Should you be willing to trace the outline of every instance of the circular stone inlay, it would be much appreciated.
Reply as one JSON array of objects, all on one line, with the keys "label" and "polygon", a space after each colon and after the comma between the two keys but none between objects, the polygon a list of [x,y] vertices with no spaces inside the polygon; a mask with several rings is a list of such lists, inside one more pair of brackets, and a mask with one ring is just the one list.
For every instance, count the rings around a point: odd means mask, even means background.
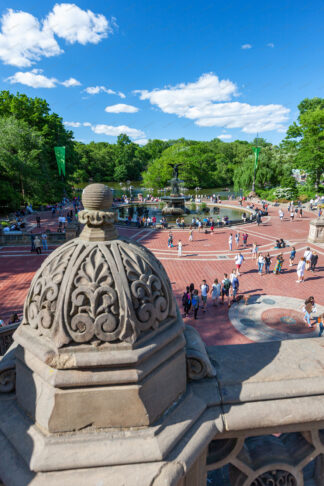
[{"label": "circular stone inlay", "polygon": [[261,318],[264,324],[276,330],[287,333],[300,334],[306,334],[311,333],[315,330],[312,328],[308,328],[306,322],[305,324],[303,313],[290,309],[277,308],[267,310],[262,313]]},{"label": "circular stone inlay", "polygon": [[268,305],[274,305],[276,302],[272,299],[268,298],[264,298],[262,301],[262,303],[264,303]]},{"label": "circular stone inlay", "polygon": [[245,326],[250,327],[255,327],[255,321],[251,319],[247,318],[243,318],[241,320],[240,318],[240,322]]}]

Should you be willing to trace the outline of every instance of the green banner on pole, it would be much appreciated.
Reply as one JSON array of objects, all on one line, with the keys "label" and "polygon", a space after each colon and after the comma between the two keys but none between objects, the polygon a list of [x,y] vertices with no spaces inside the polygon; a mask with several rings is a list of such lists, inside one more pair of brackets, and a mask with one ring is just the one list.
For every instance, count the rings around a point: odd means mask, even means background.
[{"label": "green banner on pole", "polygon": [[257,169],[258,165],[258,159],[261,148],[262,147],[252,147],[252,149],[255,155],[255,169]]},{"label": "green banner on pole", "polygon": [[55,154],[58,167],[58,170],[60,176],[62,172],[65,177],[65,147],[54,147]]}]

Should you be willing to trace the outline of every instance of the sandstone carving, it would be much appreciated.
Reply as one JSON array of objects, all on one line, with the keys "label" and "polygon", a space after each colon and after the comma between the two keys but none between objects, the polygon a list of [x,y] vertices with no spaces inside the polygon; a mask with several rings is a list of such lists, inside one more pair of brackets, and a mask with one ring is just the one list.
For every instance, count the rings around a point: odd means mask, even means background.
[{"label": "sandstone carving", "polygon": [[[81,212],[80,221],[87,224],[79,238],[70,241],[53,252],[45,261],[33,279],[24,307],[24,325],[29,325],[41,335],[45,335],[54,341],[58,348],[71,342],[86,343],[93,341],[106,342],[124,341],[134,343],[141,333],[156,329],[163,323],[176,317],[176,308],[168,277],[163,267],[150,251],[126,238],[115,238],[116,231],[113,227],[114,213],[105,212],[94,207],[95,203],[88,190],[83,200],[84,204],[91,202],[93,209],[87,207]],[[104,236],[111,235],[110,239],[93,242],[93,234],[97,235],[97,228],[102,228]],[[110,200],[110,194],[105,192],[100,204],[107,208],[105,197]]]},{"label": "sandstone carving", "polygon": [[2,358],[0,362],[0,393],[7,393],[11,392],[15,390],[16,382],[16,367],[15,350],[17,346],[14,342],[11,346],[6,353]]},{"label": "sandstone carving", "polygon": [[197,330],[191,326],[187,325],[184,332],[186,341],[186,352],[187,368],[188,378],[192,380],[199,380],[208,377],[213,377],[216,375],[216,371],[210,360],[208,355],[204,344]]}]

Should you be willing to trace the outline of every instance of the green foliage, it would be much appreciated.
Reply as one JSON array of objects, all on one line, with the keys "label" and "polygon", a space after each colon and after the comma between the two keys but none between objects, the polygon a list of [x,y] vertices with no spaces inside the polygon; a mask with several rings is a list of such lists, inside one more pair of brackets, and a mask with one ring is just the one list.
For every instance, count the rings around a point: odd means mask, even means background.
[{"label": "green foliage", "polygon": [[[73,163],[74,159],[74,152],[72,140],[73,134],[65,129],[62,119],[56,113],[50,113],[50,109],[46,101],[39,98],[30,98],[22,94],[13,95],[8,91],[1,91],[0,96],[0,178],[1,188],[4,183],[6,188],[5,196],[0,196],[0,205],[4,206],[2,198],[6,198],[4,203],[14,210],[22,203],[28,202],[34,204],[60,200],[63,194],[64,186],[58,174],[54,150],[54,146],[66,146],[67,160]],[[69,162],[66,168],[69,172]]]},{"label": "green foliage", "polygon": [[309,175],[315,187],[318,188],[324,171],[324,99],[317,98],[309,99],[305,98],[298,106],[300,113],[298,119],[298,123],[294,123],[288,128],[287,135],[287,141],[292,141],[298,150],[296,158],[299,167],[304,169]]},{"label": "green foliage", "polygon": [[[324,98],[304,99],[299,105],[299,117],[288,129],[287,136],[279,146],[272,145],[263,138],[259,138],[250,143],[245,141],[223,142],[217,138],[207,142],[182,139],[165,141],[151,139],[143,148],[132,141],[126,134],[120,134],[115,144],[104,142],[84,144],[73,140],[73,133],[65,129],[62,119],[56,114],[50,112],[50,108],[45,100],[38,98],[30,98],[23,94],[13,94],[3,90],[0,94],[0,212],[12,210],[24,203],[40,204],[57,201],[74,185],[82,185],[90,181],[107,182],[143,181],[143,187],[164,188],[170,185],[173,163],[181,164],[179,177],[188,189],[234,186],[235,190],[251,191],[254,172],[254,158],[252,147],[258,145],[261,149],[256,176],[256,191],[264,197],[275,198],[274,188],[279,187],[289,190],[292,197],[312,195],[319,186],[324,169]],[[58,174],[54,151],[55,146],[66,146],[67,172],[64,182]],[[292,175],[292,168],[303,169],[308,176],[305,186],[298,185]]]},{"label": "green foliage", "polygon": [[196,210],[196,203],[195,202],[191,202],[190,209],[191,211],[195,212]]}]

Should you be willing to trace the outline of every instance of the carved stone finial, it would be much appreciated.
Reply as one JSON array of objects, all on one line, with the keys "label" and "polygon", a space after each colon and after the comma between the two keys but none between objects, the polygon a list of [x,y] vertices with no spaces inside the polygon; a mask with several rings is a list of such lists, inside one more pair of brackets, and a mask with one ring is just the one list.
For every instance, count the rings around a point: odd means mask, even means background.
[{"label": "carved stone finial", "polygon": [[88,241],[106,241],[116,239],[118,235],[116,228],[114,227],[115,217],[115,213],[106,211],[111,208],[113,199],[111,191],[107,185],[97,183],[89,185],[83,190],[82,199],[84,210],[79,212],[78,217],[80,223],[85,224],[85,226],[80,236],[81,239]]}]

